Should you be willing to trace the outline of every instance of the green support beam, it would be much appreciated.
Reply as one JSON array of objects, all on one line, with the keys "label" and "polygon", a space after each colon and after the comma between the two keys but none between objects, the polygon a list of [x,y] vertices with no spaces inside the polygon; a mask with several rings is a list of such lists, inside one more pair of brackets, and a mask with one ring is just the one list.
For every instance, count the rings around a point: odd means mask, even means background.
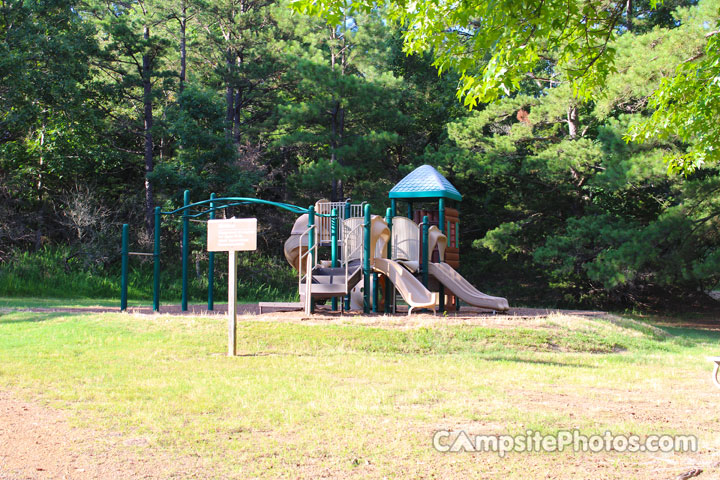
[{"label": "green support beam", "polygon": [[[184,312],[188,310],[188,273],[189,251],[189,220],[188,211],[187,209],[182,212],[182,287],[181,310]],[[190,194],[189,190],[184,190],[184,206],[188,206],[190,203]]]},{"label": "green support beam", "polygon": [[153,259],[154,263],[153,276],[153,309],[155,312],[159,312],[160,300],[160,273],[161,269],[160,262],[161,221],[161,208],[156,206],[154,214],[154,242]]},{"label": "green support beam", "polygon": [[[308,209],[308,227],[310,229],[308,233],[308,255],[310,259],[310,269],[314,268],[315,262],[315,256],[312,250],[315,244],[315,215],[314,206],[310,206]],[[310,313],[314,313],[314,309],[315,305],[313,300],[311,296],[310,300]],[[309,281],[309,272],[306,271],[306,281]],[[302,265],[299,265],[300,269],[302,269]],[[310,285],[310,291],[312,288]]]},{"label": "green support beam", "polygon": [[[439,202],[439,216],[438,220],[439,226],[443,234],[448,235],[450,230],[446,228],[445,215],[445,199],[440,197]],[[445,290],[443,285],[441,284],[439,288],[439,308],[440,312],[445,312]],[[433,254],[430,251],[429,254]]]},{"label": "green support beam", "polygon": [[[214,311],[214,262],[215,252],[208,252],[208,259],[209,260],[208,267],[208,302],[207,307],[209,311]],[[213,201],[216,197],[215,193],[211,193],[210,198],[211,202],[209,205],[210,210],[209,215],[210,220],[214,220],[216,216],[215,205]]]},{"label": "green support beam", "polygon": [[[350,218],[351,214],[351,204],[349,200],[346,200],[344,207],[344,218],[346,219]],[[345,303],[344,307],[345,311],[349,311],[351,303],[351,296],[349,292],[345,297],[344,301]],[[343,261],[347,261],[347,259],[343,258]],[[345,247],[344,242],[343,244],[343,250]],[[344,223],[342,226],[344,232]],[[343,238],[343,243],[345,240]]]},{"label": "green support beam", "polygon": [[427,215],[423,217],[422,230],[422,246],[423,250],[422,267],[422,282],[427,289],[428,285],[428,265],[429,259],[428,242],[429,220]]},{"label": "green support beam", "polygon": [[[392,260],[392,229],[393,227],[392,222],[395,203],[393,199],[392,203],[392,207],[387,209],[386,214],[386,222],[388,226],[390,233],[389,239],[387,245],[387,258]],[[391,297],[393,288],[389,279],[390,278],[386,278],[385,293],[385,313],[391,313]]]},{"label": "green support beam", "polygon": [[[338,212],[337,208],[332,208],[331,227],[331,267],[336,269],[338,258]],[[333,297],[331,301],[331,307],[334,312],[338,309],[338,302],[337,297]]]},{"label": "green support beam", "polygon": [[124,223],[122,227],[121,248],[121,303],[120,307],[121,311],[125,311],[127,307],[128,273],[128,239],[129,225]]},{"label": "green support beam", "polygon": [[371,272],[370,263],[370,257],[371,253],[370,249],[371,231],[370,233],[371,219],[370,205],[366,204],[364,208],[364,225],[363,260],[363,309],[364,313],[370,313],[370,276]]}]

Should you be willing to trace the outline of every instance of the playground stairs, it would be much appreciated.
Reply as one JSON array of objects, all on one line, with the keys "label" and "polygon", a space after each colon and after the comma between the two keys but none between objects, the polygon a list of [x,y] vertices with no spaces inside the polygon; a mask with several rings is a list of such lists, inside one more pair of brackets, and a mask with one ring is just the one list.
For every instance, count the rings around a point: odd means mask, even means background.
[{"label": "playground stairs", "polygon": [[[318,300],[347,295],[352,289],[362,279],[361,269],[359,266],[349,269],[346,283],[346,271],[344,267],[333,268],[317,266],[312,270],[311,293],[312,298]],[[306,276],[300,285],[301,299],[303,299],[306,286]]]}]

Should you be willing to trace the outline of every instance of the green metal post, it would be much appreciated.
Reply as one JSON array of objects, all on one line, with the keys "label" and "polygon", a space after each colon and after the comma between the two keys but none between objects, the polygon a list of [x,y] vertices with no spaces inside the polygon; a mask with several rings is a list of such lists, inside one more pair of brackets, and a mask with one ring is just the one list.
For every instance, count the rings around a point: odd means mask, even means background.
[{"label": "green metal post", "polygon": [[397,204],[396,199],[391,199],[391,208],[390,206],[391,211],[391,215],[392,217],[396,216],[397,206]]},{"label": "green metal post", "polygon": [[153,309],[156,313],[159,311],[160,301],[160,252],[161,230],[161,207],[155,207],[154,226],[154,245],[153,258],[154,262],[153,285]]},{"label": "green metal post", "polygon": [[363,309],[364,313],[370,313],[370,275],[371,271],[370,264],[370,257],[371,253],[370,248],[371,233],[370,230],[371,220],[370,205],[366,204],[364,208],[364,232],[363,255]]},{"label": "green metal post", "polygon": [[[455,247],[459,249],[460,247],[459,227],[459,223],[455,223]],[[456,312],[460,312],[460,299],[456,297]]]},{"label": "green metal post", "polygon": [[[181,311],[188,311],[188,271],[189,249],[189,222],[188,211],[184,209],[182,217],[182,288]],[[184,207],[190,204],[189,190],[184,190]]]},{"label": "green metal post", "polygon": [[[439,216],[438,220],[439,226],[442,232],[447,235],[449,234],[449,229],[447,229],[445,219],[445,199],[440,197],[439,202]],[[444,286],[440,284],[439,291],[439,309],[442,313],[445,309],[445,295]],[[433,254],[430,251],[429,254]]]},{"label": "green metal post", "polygon": [[412,220],[413,218],[413,204],[412,202],[408,202],[407,215],[408,218]]},{"label": "green metal post", "polygon": [[[315,242],[315,215],[314,206],[310,206],[308,209],[308,228],[312,228],[308,233],[308,250],[311,263],[311,269],[315,266],[314,256],[314,252],[310,252],[314,246]],[[314,302],[312,298],[310,300],[310,312],[314,314]],[[305,280],[309,279],[309,275]],[[301,264],[299,268],[302,268]],[[307,274],[310,272],[306,272],[306,276]]]},{"label": "green metal post", "polygon": [[422,271],[422,281],[423,285],[427,288],[428,284],[428,264],[429,260],[428,241],[429,221],[427,215],[423,217],[422,232],[422,246],[423,250]]},{"label": "green metal post", "polygon": [[[310,206],[308,209],[308,228],[313,227],[313,229],[308,232],[308,252],[314,247],[315,241],[315,215],[314,206]],[[310,253],[311,261],[311,265],[314,266],[314,252]]]},{"label": "green metal post", "polygon": [[122,230],[121,247],[121,311],[125,311],[127,307],[128,271],[128,232],[129,228],[128,224],[123,224]]},{"label": "green metal post", "polygon": [[[208,267],[208,303],[207,307],[209,311],[214,310],[214,262],[215,252],[209,252],[208,255],[209,262]],[[211,220],[215,219],[214,201],[209,204],[210,210],[209,217]],[[210,198],[213,201],[216,197],[215,193],[211,193]]]},{"label": "green metal post", "polygon": [[447,230],[446,231],[445,218],[445,199],[440,197],[439,202],[439,212],[438,225],[441,230],[442,233],[446,234]]},{"label": "green metal post", "polygon": [[[339,214],[337,208],[332,208],[331,227],[331,265],[333,269],[337,267],[338,239],[338,216]],[[333,311],[336,311],[338,308],[337,297],[333,297],[331,301],[331,306]]]},{"label": "green metal post", "polygon": [[[390,233],[389,239],[387,245],[387,258],[392,260],[392,221],[394,208],[395,204],[395,200],[392,200],[392,207],[387,209],[386,214],[386,222],[388,226]],[[385,313],[391,313],[391,303],[392,287],[391,283],[387,277],[385,288]]]},{"label": "green metal post", "polygon": [[372,311],[374,313],[378,313],[379,293],[378,285],[379,281],[378,275],[376,272],[372,272],[372,278],[373,282],[372,287],[373,294]]},{"label": "green metal post", "polygon": [[[351,214],[351,205],[349,200],[346,200],[344,207],[344,218],[346,219],[350,218]],[[345,304],[344,308],[346,311],[350,310],[351,295],[349,293],[344,300]],[[343,242],[343,248],[345,248],[345,244]],[[343,258],[344,261],[347,261],[347,259]],[[344,223],[342,228],[344,229]],[[342,240],[345,242],[345,239]]]}]

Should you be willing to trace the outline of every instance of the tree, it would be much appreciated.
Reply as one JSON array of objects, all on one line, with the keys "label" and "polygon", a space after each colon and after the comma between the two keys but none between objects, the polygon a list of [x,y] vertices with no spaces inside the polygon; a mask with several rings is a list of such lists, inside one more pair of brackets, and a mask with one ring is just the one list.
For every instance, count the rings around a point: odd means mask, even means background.
[{"label": "tree", "polygon": [[690,173],[705,165],[720,164],[720,83],[720,22],[715,30],[705,34],[707,41],[705,47],[691,57],[683,61],[677,68],[674,76],[665,79],[657,91],[652,95],[649,105],[654,111],[651,117],[634,125],[626,138],[631,141],[646,142],[656,139],[677,138],[689,145],[687,151],[669,158],[670,170],[677,173]]},{"label": "tree", "polygon": [[0,178],[2,202],[12,213],[0,222],[0,236],[8,235],[3,241],[6,245],[34,243],[36,248],[46,240],[57,236],[58,223],[53,220],[53,212],[59,205],[57,194],[70,188],[75,178],[90,178],[117,165],[98,134],[103,122],[96,104],[97,96],[92,87],[92,64],[99,51],[93,36],[95,31],[79,16],[77,2],[70,0],[48,0],[28,2],[10,0],[0,4]]},{"label": "tree", "polygon": [[[155,111],[158,92],[158,83],[170,77],[170,71],[163,68],[162,62],[164,50],[168,47],[167,39],[154,33],[157,27],[168,20],[162,13],[162,7],[151,0],[137,0],[132,2],[110,3],[100,3],[88,6],[88,11],[96,19],[103,38],[102,46],[104,50],[103,59],[97,64],[104,74],[101,78],[116,97],[131,105],[130,109],[122,105],[114,114],[120,116],[131,115],[120,124],[126,124],[129,131],[142,138],[142,145],[130,145],[130,149],[136,149],[142,153],[144,169],[144,200],[145,228],[148,239],[152,235],[154,220],[154,187],[151,178],[155,165]],[[137,128],[138,119],[142,126]]]},{"label": "tree", "polygon": [[[463,218],[480,230],[474,246],[503,258],[503,274],[512,268],[519,279],[536,278],[564,295],[568,304],[588,299],[608,298],[636,302],[678,289],[684,294],[713,287],[719,278],[717,219],[720,215],[717,168],[703,167],[687,177],[667,176],[663,158],[683,152],[687,145],[670,136],[639,144],[622,140],[629,126],[648,118],[647,101],[666,75],[672,75],[677,64],[703,46],[704,40],[697,27],[708,18],[699,6],[677,12],[680,25],[672,29],[649,29],[642,35],[624,35],[615,43],[617,72],[608,75],[599,101],[577,104],[569,82],[559,75],[552,83],[541,83],[540,93],[526,83],[522,93],[502,98],[467,117],[448,124],[450,142],[426,158],[453,172],[461,192],[478,182],[482,184],[475,195],[467,195],[463,203]],[[568,115],[569,107],[575,109],[574,115]]]},{"label": "tree", "polygon": [[341,201],[346,197],[357,193],[366,198],[385,197],[389,183],[386,172],[396,170],[389,151],[402,142],[401,132],[405,131],[409,119],[399,106],[404,94],[401,80],[388,71],[391,67],[391,47],[388,32],[376,15],[364,15],[345,19],[346,27],[334,26],[327,28],[317,21],[294,22],[294,34],[303,48],[290,50],[286,61],[295,67],[288,69],[283,78],[288,87],[285,104],[278,105],[278,127],[275,146],[292,149],[297,167],[292,180],[304,193]]},{"label": "tree", "polygon": [[[581,100],[594,97],[612,69],[615,52],[614,39],[633,28],[632,19],[638,5],[631,0],[590,1],[542,0],[485,0],[458,3],[423,0],[411,2],[388,0],[381,2],[362,0],[295,0],[292,4],[296,10],[325,17],[330,24],[336,23],[348,9],[369,12],[377,9],[404,26],[404,45],[406,53],[433,52],[439,73],[453,68],[462,76],[457,95],[470,107],[497,99],[521,88],[522,81],[528,77],[550,81],[559,74],[572,84],[575,96]],[[720,152],[720,136],[713,134],[711,112],[718,87],[712,70],[720,61],[720,49],[716,48],[716,31],[707,31],[708,41],[703,57],[687,59],[688,66],[680,67],[674,81],[668,81],[659,88],[652,103],[659,113],[635,131],[632,138],[667,135],[678,130],[685,139],[698,139],[713,152]],[[691,150],[674,164],[678,169],[686,171],[707,160],[716,161],[715,154],[708,156],[705,148]],[[699,114],[699,120],[685,129],[683,114]],[[670,107],[683,101],[689,106],[677,116]],[[648,11],[654,11],[662,2],[650,0]],[[666,17],[655,15],[655,21],[666,21]],[[715,18],[720,14],[720,10],[714,6]]]}]

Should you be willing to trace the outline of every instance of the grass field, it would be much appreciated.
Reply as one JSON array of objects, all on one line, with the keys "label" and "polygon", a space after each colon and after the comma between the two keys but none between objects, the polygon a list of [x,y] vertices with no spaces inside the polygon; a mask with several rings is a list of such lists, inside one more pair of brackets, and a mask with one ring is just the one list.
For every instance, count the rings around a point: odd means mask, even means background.
[{"label": "grass field", "polygon": [[[362,319],[348,316],[342,321],[306,323],[298,317],[243,317],[238,328],[239,357],[226,358],[225,318],[71,314],[15,312],[5,308],[0,315],[0,388],[69,412],[73,425],[101,432],[118,432],[148,440],[137,455],[164,452],[172,458],[203,458],[203,472],[183,472],[183,462],[177,461],[177,476],[212,478],[671,478],[695,466],[706,470],[700,478],[715,478],[720,471],[718,390],[710,381],[711,368],[705,357],[717,354],[718,332],[684,328],[659,329],[631,319],[555,316],[539,319],[444,325],[442,317],[429,318],[423,325],[395,323],[389,327],[362,324]],[[577,427],[583,434],[689,434],[699,437],[700,451],[693,453],[509,453],[504,459],[493,453],[440,453],[432,448],[433,433],[443,428],[475,434],[522,434],[529,430],[550,434]]]}]

